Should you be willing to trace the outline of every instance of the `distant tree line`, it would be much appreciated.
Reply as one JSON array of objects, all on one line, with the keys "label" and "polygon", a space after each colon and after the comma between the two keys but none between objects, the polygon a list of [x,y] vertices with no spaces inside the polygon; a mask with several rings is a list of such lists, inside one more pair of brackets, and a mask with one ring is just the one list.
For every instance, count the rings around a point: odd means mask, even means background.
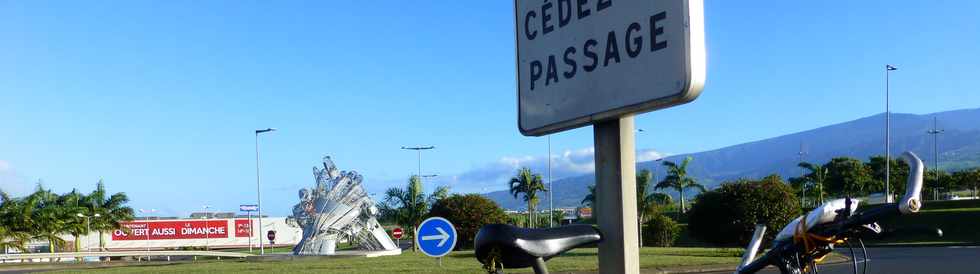
[{"label": "distant tree line", "polygon": [[[851,157],[836,157],[823,164],[816,164],[802,161],[798,166],[806,171],[802,177],[789,178],[789,181],[796,195],[810,197],[817,201],[822,201],[827,197],[859,197],[868,195],[872,193],[883,193],[885,187],[886,161],[884,156],[872,156],[866,163]],[[976,196],[976,189],[980,184],[980,168],[975,168],[955,171],[951,173],[942,170],[930,169],[924,175],[924,184],[926,193],[930,193],[941,188],[947,191],[961,189],[970,189]],[[888,159],[890,167],[889,173],[889,189],[891,194],[900,195],[904,193],[909,174],[909,166],[903,159]]]}]

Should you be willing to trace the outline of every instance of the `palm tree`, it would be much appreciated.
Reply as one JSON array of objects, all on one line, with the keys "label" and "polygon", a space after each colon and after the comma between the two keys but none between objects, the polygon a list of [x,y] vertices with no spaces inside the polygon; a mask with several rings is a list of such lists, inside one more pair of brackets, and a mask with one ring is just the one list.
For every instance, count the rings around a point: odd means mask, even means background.
[{"label": "palm tree", "polygon": [[588,186],[588,190],[589,194],[586,195],[580,203],[589,207],[593,208],[593,212],[595,211],[596,201],[596,186],[597,185],[593,184]]},{"label": "palm tree", "polygon": [[703,192],[707,191],[703,185],[699,184],[692,178],[688,176],[687,171],[688,166],[692,158],[687,156],[680,165],[678,165],[671,161],[664,161],[663,165],[667,167],[667,174],[666,178],[655,186],[657,190],[669,188],[673,189],[679,192],[679,198],[680,202],[681,214],[686,212],[684,193],[684,190],[693,188]]},{"label": "palm tree", "polygon": [[[672,203],[669,195],[662,193],[655,192],[653,193],[648,193],[651,181],[653,181],[653,174],[648,170],[643,170],[636,175],[637,201],[637,205],[639,233],[639,238],[640,246],[642,246],[643,241],[642,235],[643,225],[646,221],[646,217],[652,216],[660,206]],[[594,185],[590,188],[594,189]]]},{"label": "palm tree", "polygon": [[4,200],[0,207],[0,225],[11,231],[21,233],[27,238],[24,239],[25,245],[30,237],[29,231],[36,225],[32,217],[35,208],[26,197],[22,198],[12,198],[6,192],[0,191],[0,196]]},{"label": "palm tree", "polygon": [[[418,226],[428,212],[431,205],[436,201],[449,196],[449,188],[445,186],[440,186],[430,195],[424,195],[422,182],[418,176],[413,175],[409,179],[407,186],[403,189],[394,187],[387,189],[385,193],[385,197],[381,204],[382,211],[391,216],[399,225],[412,227],[412,234],[413,236]],[[418,250],[413,244],[413,251]]]},{"label": "palm tree", "polygon": [[11,249],[17,250],[21,252],[27,252],[28,250],[26,246],[30,239],[30,235],[28,233],[19,231],[12,230],[4,226],[0,226],[0,249],[4,249],[4,254],[7,254],[7,251]]},{"label": "palm tree", "polygon": [[797,165],[809,171],[809,174],[805,175],[805,179],[809,181],[818,187],[819,199],[819,203],[822,204],[824,199],[823,185],[827,178],[827,169],[820,166],[812,164],[808,162],[802,162]]},{"label": "palm tree", "polygon": [[523,194],[523,200],[527,202],[528,216],[529,221],[528,226],[533,228],[535,225],[533,215],[535,208],[539,201],[538,192],[546,192],[548,191],[543,184],[541,174],[533,174],[529,168],[524,167],[520,169],[516,175],[509,180],[509,191],[516,199],[521,194]]},{"label": "palm tree", "polygon": [[121,192],[113,194],[107,197],[107,193],[105,189],[104,182],[100,179],[94,191],[85,197],[87,214],[84,215],[92,216],[98,213],[101,217],[91,219],[91,228],[99,232],[99,245],[101,250],[105,250],[105,241],[104,236],[106,232],[112,231],[118,229],[123,229],[121,222],[133,220],[134,216],[133,209],[125,205],[129,200],[126,194]]},{"label": "palm tree", "polygon": [[89,234],[88,228],[82,218],[77,215],[84,215],[88,211],[86,206],[85,197],[86,196],[77,191],[77,189],[73,189],[72,191],[66,194],[59,196],[57,204],[61,209],[61,217],[65,222],[64,230],[73,236],[74,240],[74,250],[77,252],[81,251],[81,245],[80,236]]},{"label": "palm tree", "polygon": [[35,191],[27,197],[25,205],[34,208],[31,212],[30,218],[32,222],[29,232],[36,239],[48,241],[49,245],[49,253],[54,253],[58,246],[63,246],[66,241],[60,237],[65,231],[65,221],[60,214],[64,211],[57,205],[58,195],[46,189],[39,183]]},{"label": "palm tree", "polygon": [[30,239],[30,235],[23,231],[17,230],[18,226],[17,222],[21,220],[15,216],[21,212],[21,205],[19,200],[11,198],[5,191],[0,190],[0,249],[4,250],[5,255],[9,249],[14,249],[23,252],[29,251],[26,247],[27,243]]}]

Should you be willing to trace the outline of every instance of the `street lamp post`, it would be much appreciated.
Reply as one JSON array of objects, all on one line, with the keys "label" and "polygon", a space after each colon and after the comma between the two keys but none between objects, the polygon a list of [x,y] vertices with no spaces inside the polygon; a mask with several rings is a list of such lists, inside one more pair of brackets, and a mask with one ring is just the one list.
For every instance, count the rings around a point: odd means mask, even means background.
[{"label": "street lamp post", "polygon": [[885,151],[886,169],[885,191],[886,203],[891,203],[892,199],[890,193],[890,72],[898,69],[894,66],[886,64],[885,68],[886,76],[886,111],[885,116],[886,120],[885,127]]},{"label": "street lamp post", "polygon": [[[270,132],[278,130],[274,128],[268,128],[264,129],[255,130],[255,141],[256,163],[256,176],[257,196],[258,218],[258,227],[259,231],[257,234],[260,250],[260,254],[264,256],[264,247],[261,235],[262,227],[262,222],[263,218],[262,214],[261,195],[260,179],[259,166],[259,154],[258,137],[260,133]],[[253,229],[250,226],[250,233]]]},{"label": "street lamp post", "polygon": [[[433,146],[424,146],[408,147],[402,146],[401,149],[406,150],[415,150],[417,153],[417,159],[418,159],[417,163],[418,167],[417,171],[416,176],[418,176],[419,182],[422,183],[423,178],[422,171],[422,167],[421,152],[424,150],[430,150],[436,148]],[[417,229],[416,224],[413,224],[413,230],[414,236],[417,236]],[[411,202],[414,209],[416,202],[414,196]],[[417,250],[417,246],[413,245],[413,251]]]},{"label": "street lamp post", "polygon": [[[97,213],[91,216],[88,216],[81,213],[77,213],[76,216],[78,217],[85,218],[86,222],[86,234],[90,234],[91,233],[90,224],[90,219],[93,217],[101,217],[101,215]],[[86,251],[90,251],[90,246],[89,248],[87,242],[86,244]],[[78,240],[77,238],[76,241]]]},{"label": "street lamp post", "polygon": [[[146,222],[144,222],[146,226],[146,231],[145,233],[147,242],[146,243],[147,261],[151,260],[149,255],[150,249],[150,234],[151,232],[149,218],[146,218]],[[148,209],[150,210],[143,209],[139,209],[139,212],[143,213],[144,215],[148,213],[151,214],[156,212],[158,210],[154,209]]]},{"label": "street lamp post", "polygon": [[549,212],[549,227],[554,227],[554,205],[553,194],[554,192],[552,176],[552,164],[551,160],[552,156],[551,135],[547,135],[548,147],[548,158],[547,162],[548,168],[548,189],[550,209]]},{"label": "street lamp post", "polygon": [[934,139],[934,168],[936,175],[936,186],[940,186],[941,175],[940,173],[939,164],[938,141],[938,135],[944,133],[944,130],[938,128],[937,118],[934,116],[934,122],[932,130],[927,131],[927,133],[933,135]]},{"label": "street lamp post", "polygon": [[[806,189],[806,181],[804,177],[804,168],[800,166],[800,171],[801,177],[800,175],[802,193],[801,198],[801,207],[805,207],[806,199],[805,201]],[[800,149],[798,153],[799,157],[799,163],[803,163],[804,159],[805,152],[803,150],[803,144],[801,141],[800,145]]]},{"label": "street lamp post", "polygon": [[203,205],[204,213],[205,225],[206,245],[206,250],[210,251],[209,246],[209,230],[210,232],[209,225],[209,217],[208,215],[210,206],[206,205],[204,207]]}]

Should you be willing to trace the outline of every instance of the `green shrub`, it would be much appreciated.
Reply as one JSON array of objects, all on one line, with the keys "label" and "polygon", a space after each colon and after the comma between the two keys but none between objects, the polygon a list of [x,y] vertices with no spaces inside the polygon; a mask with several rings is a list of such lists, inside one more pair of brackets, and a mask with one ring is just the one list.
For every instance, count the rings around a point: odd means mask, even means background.
[{"label": "green shrub", "polygon": [[452,222],[456,229],[458,235],[456,249],[472,249],[475,236],[479,229],[486,224],[501,223],[507,223],[509,219],[502,209],[493,201],[478,194],[470,194],[462,195],[456,194],[449,197],[441,199],[435,202],[430,211],[430,216],[435,216],[442,217]]},{"label": "green shrub", "polygon": [[667,247],[671,247],[679,236],[681,228],[679,224],[672,219],[662,214],[658,214],[653,216],[646,222],[644,231],[644,246]]},{"label": "green shrub", "polygon": [[724,245],[745,245],[751,238],[755,224],[764,224],[768,227],[765,240],[770,242],[784,226],[795,218],[802,214],[798,200],[794,194],[792,188],[782,181],[778,175],[771,175],[758,181],[742,180],[722,184],[720,188],[700,194],[696,202],[689,212],[689,227],[691,235],[706,242]]}]

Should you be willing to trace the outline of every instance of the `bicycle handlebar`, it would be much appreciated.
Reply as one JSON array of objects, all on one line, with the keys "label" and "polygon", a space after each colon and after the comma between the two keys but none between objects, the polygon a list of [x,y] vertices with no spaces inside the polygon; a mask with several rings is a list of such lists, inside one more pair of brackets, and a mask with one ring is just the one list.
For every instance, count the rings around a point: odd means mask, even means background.
[{"label": "bicycle handlebar", "polygon": [[[902,154],[910,166],[910,175],[907,182],[906,192],[902,199],[896,203],[887,204],[851,215],[849,209],[845,213],[846,218],[835,221],[815,227],[812,232],[819,235],[832,237],[847,236],[858,227],[870,224],[887,217],[917,213],[921,208],[921,193],[923,181],[924,166],[920,158],[909,150]],[[799,248],[792,238],[774,243],[773,248],[757,259],[753,260],[747,256],[749,261],[744,261],[735,273],[755,273],[769,265],[775,265],[784,273],[790,272],[786,267],[790,263],[788,254],[797,255]],[[747,253],[754,253],[759,243],[750,243]],[[812,262],[802,262],[803,266]],[[886,192],[886,199],[890,196]],[[801,218],[806,218],[806,214]]]},{"label": "bicycle handlebar", "polygon": [[921,191],[923,184],[923,180],[924,166],[921,160],[913,153],[907,150],[902,156],[905,158],[909,165],[910,171],[910,175],[908,179],[908,184],[906,190],[906,194],[900,202],[899,205],[899,210],[904,214],[909,214],[918,212],[921,207]]}]

